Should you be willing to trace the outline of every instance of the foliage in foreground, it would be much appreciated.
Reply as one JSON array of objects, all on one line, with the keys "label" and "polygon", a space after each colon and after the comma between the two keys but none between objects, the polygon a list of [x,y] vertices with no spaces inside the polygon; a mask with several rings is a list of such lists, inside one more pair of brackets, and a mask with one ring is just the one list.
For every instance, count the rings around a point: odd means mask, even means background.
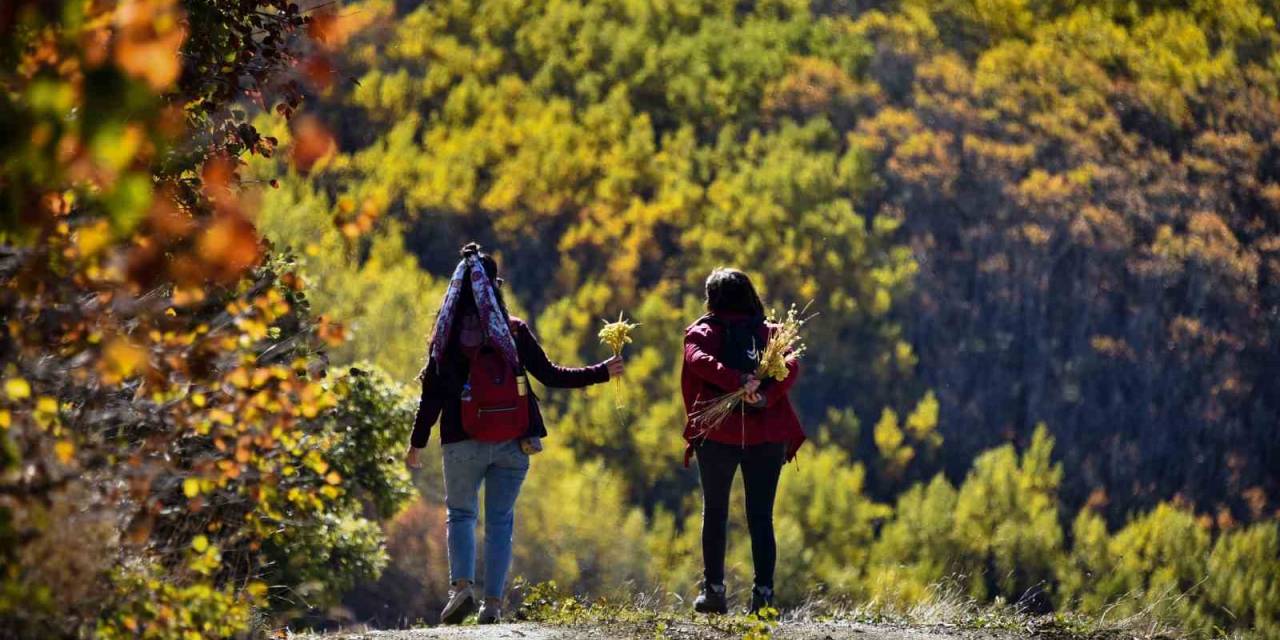
[{"label": "foliage in foreground", "polygon": [[[340,339],[340,327],[312,314],[293,259],[270,251],[250,221],[256,203],[238,174],[243,155],[272,156],[279,142],[248,123],[252,103],[291,115],[301,90],[293,70],[306,50],[302,30],[323,41],[328,30],[288,1],[124,0],[6,3],[0,14],[0,203],[0,364],[0,629],[19,637],[229,637],[248,633],[256,610],[290,615],[333,602],[349,585],[374,578],[385,561],[378,519],[390,517],[411,491],[404,470],[383,463],[390,445],[404,440],[409,417],[398,388],[371,374],[328,375],[325,350]],[[295,138],[292,159],[302,167],[329,150],[316,130]]]}]

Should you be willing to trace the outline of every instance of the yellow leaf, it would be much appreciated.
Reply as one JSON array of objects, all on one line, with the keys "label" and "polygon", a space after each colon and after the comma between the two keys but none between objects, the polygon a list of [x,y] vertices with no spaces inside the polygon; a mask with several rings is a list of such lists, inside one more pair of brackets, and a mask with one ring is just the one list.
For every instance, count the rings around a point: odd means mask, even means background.
[{"label": "yellow leaf", "polygon": [[82,257],[88,257],[96,254],[109,244],[113,238],[109,223],[105,220],[101,220],[96,223],[79,228],[73,236],[78,254]]},{"label": "yellow leaf", "polygon": [[19,400],[29,398],[31,394],[30,384],[24,379],[20,378],[10,378],[5,381],[5,390],[10,399]]},{"label": "yellow leaf", "polygon": [[119,171],[123,169],[132,161],[139,150],[143,141],[142,130],[136,126],[125,126],[119,123],[113,123],[106,126],[99,127],[91,142],[91,150],[95,159],[101,164],[113,171]]},{"label": "yellow leaf", "polygon": [[319,409],[314,403],[308,402],[304,402],[299,409],[302,416],[309,419],[314,418],[318,415]]},{"label": "yellow leaf", "polygon": [[263,322],[257,320],[245,319],[240,323],[242,328],[248,335],[256,340],[264,339],[268,333],[268,326]]},{"label": "yellow leaf", "polygon": [[12,420],[10,411],[6,409],[0,411],[0,428],[8,429],[11,425]]},{"label": "yellow leaf", "polygon": [[209,542],[206,536],[202,535],[198,535],[192,540],[191,545],[194,550],[198,552],[203,552],[207,550],[209,546]]},{"label": "yellow leaf", "polygon": [[326,482],[332,485],[337,485],[341,483],[342,479],[341,475],[335,471],[330,471],[325,477]]},{"label": "yellow leaf", "polygon": [[191,396],[191,403],[197,407],[204,407],[206,403],[206,399],[205,395],[200,393],[196,393]]},{"label": "yellow leaf", "polygon": [[199,494],[200,490],[199,481],[194,478],[186,478],[183,482],[183,489],[184,493],[187,498],[194,498]]},{"label": "yellow leaf", "polygon": [[55,453],[60,462],[64,464],[70,463],[74,456],[75,452],[75,448],[74,444],[66,440],[60,440],[55,445]]},{"label": "yellow leaf", "polygon": [[267,584],[259,581],[255,581],[249,583],[246,587],[247,592],[253,597],[258,598],[264,597],[268,590]]},{"label": "yellow leaf", "polygon": [[57,401],[53,398],[48,396],[42,396],[37,400],[36,407],[36,411],[41,413],[50,414],[56,413],[58,409]]}]

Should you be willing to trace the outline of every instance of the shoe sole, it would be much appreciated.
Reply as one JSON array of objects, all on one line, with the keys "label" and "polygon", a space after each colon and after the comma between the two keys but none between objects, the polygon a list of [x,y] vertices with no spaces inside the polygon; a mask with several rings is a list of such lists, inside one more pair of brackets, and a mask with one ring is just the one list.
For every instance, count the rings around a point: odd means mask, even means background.
[{"label": "shoe sole", "polygon": [[441,620],[442,624],[457,625],[464,621],[477,610],[477,606],[473,597],[468,599],[452,612],[446,615],[442,615]]}]

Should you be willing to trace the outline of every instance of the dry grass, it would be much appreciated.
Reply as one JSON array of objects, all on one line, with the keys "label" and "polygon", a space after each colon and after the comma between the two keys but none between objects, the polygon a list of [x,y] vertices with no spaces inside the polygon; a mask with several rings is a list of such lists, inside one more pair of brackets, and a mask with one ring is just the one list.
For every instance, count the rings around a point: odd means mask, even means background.
[{"label": "dry grass", "polygon": [[1012,632],[1019,637],[1073,639],[1117,639],[1182,640],[1194,637],[1175,625],[1160,618],[1152,606],[1132,615],[1108,619],[1107,615],[1091,616],[1069,612],[1034,614],[1019,605],[1000,600],[984,603],[966,595],[950,585],[936,585],[929,600],[908,605],[872,601],[853,604],[839,603],[813,597],[802,605],[784,613],[783,623],[814,621],[840,621],[934,629],[983,630]]}]

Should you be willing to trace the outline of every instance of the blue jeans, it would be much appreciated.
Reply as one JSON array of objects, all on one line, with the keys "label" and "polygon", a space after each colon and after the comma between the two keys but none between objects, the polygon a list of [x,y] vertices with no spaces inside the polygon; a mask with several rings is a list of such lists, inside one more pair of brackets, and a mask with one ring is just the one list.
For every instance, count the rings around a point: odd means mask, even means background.
[{"label": "blue jeans", "polygon": [[501,599],[511,561],[515,504],[530,464],[529,457],[521,449],[518,440],[496,443],[465,440],[443,445],[443,460],[447,513],[447,533],[451,581],[465,580],[474,581],[476,545],[475,528],[478,511],[478,495],[481,484],[485,484],[485,597]]}]

